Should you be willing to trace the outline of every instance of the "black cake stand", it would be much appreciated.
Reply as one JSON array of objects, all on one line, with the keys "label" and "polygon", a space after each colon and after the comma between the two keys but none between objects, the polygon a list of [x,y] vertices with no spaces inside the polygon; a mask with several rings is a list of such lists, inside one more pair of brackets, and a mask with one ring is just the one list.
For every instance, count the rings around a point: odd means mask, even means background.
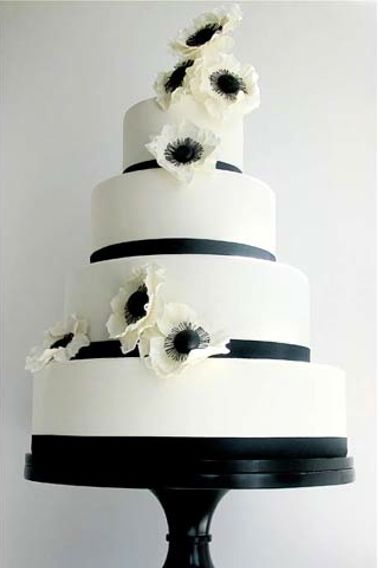
[{"label": "black cake stand", "polygon": [[211,540],[210,527],[212,516],[219,501],[230,489],[258,489],[291,488],[345,484],[354,481],[353,459],[348,457],[264,459],[241,459],[238,454],[235,459],[229,454],[218,459],[173,454],[159,459],[159,442],[157,441],[152,455],[114,453],[103,455],[93,452],[52,452],[26,454],[25,479],[39,482],[85,486],[150,489],[157,498],[165,511],[169,529],[167,537],[169,544],[168,554],[163,568],[214,568],[210,554],[209,544]]}]

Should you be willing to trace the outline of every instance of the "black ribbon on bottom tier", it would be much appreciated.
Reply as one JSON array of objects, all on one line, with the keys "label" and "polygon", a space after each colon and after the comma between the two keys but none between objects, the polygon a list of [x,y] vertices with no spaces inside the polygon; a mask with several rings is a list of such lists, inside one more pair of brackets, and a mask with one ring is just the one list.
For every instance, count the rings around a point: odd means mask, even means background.
[{"label": "black ribbon on bottom tier", "polygon": [[58,435],[32,435],[32,451],[33,459],[40,462],[45,460],[50,463],[70,459],[85,463],[92,459],[103,460],[109,465],[112,461],[119,460],[124,456],[125,460],[132,459],[134,463],[153,462],[156,468],[159,462],[169,462],[174,461],[176,465],[182,462],[184,468],[186,463],[198,460],[211,460],[220,461],[231,458],[235,460],[252,459],[292,459],[343,457],[347,456],[347,437],[255,437],[251,438],[221,437],[217,438],[211,437],[149,436],[80,436]]},{"label": "black ribbon on bottom tier", "polygon": [[[290,344],[262,341],[231,339],[228,345],[230,352],[226,354],[221,354],[213,355],[209,358],[253,359],[270,359],[309,362],[310,362],[310,350],[308,347]],[[110,358],[115,357],[139,357],[138,347],[126,354],[122,353],[119,340],[108,340],[106,341],[99,341],[90,343],[90,345],[81,348],[79,352],[73,359]]]}]

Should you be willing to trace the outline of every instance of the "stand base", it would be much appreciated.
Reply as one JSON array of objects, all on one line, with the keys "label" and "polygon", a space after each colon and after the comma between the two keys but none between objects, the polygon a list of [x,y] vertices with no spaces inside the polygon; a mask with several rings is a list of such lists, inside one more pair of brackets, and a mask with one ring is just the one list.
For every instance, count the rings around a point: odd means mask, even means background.
[{"label": "stand base", "polygon": [[26,455],[25,478],[34,481],[60,484],[108,487],[141,488],[150,489],[159,500],[165,512],[169,528],[167,539],[169,543],[168,555],[163,568],[214,568],[209,549],[211,538],[209,533],[211,520],[216,506],[229,489],[247,489],[292,488],[350,483],[355,479],[352,458],[282,459],[261,460],[257,459],[228,459],[220,460],[192,459],[180,460],[174,455],[166,460],[155,461],[146,457],[141,461],[133,460],[131,456],[113,455],[112,459],[102,460],[95,454],[90,457],[55,455],[53,459],[48,454],[36,456]]}]

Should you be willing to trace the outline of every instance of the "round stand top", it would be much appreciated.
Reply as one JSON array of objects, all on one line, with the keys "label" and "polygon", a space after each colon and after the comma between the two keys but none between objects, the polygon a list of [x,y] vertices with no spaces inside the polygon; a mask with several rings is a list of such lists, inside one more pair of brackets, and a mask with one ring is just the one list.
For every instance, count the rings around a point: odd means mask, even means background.
[{"label": "round stand top", "polygon": [[113,464],[96,459],[95,455],[91,461],[69,460],[65,459],[59,462],[53,459],[51,464],[48,459],[41,461],[34,459],[31,454],[26,454],[25,478],[32,481],[57,484],[84,486],[153,489],[165,488],[180,489],[254,489],[291,488],[347,484],[354,480],[353,460],[349,457],[328,458],[286,459],[261,459],[189,460],[175,460],[174,456],[168,461],[145,460],[141,463],[125,459]]}]

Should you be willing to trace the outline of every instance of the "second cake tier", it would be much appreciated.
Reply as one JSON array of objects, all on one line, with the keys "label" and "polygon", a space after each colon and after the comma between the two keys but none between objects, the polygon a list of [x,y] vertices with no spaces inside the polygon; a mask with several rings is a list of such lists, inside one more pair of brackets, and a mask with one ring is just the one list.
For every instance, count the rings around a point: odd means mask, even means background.
[{"label": "second cake tier", "polygon": [[[247,249],[246,254],[259,257],[273,257],[275,250],[275,198],[272,190],[258,179],[239,173],[216,171],[210,177],[199,173],[189,186],[183,187],[164,170],[155,168],[116,176],[101,183],[95,188],[92,199],[92,250],[99,260],[117,257],[124,246],[131,242],[135,243],[137,247],[144,246],[146,240],[158,241],[160,247],[162,239],[196,239],[194,246],[208,252],[207,246],[215,246],[224,254],[239,254],[242,248]],[[215,241],[207,244],[204,240]]]}]

